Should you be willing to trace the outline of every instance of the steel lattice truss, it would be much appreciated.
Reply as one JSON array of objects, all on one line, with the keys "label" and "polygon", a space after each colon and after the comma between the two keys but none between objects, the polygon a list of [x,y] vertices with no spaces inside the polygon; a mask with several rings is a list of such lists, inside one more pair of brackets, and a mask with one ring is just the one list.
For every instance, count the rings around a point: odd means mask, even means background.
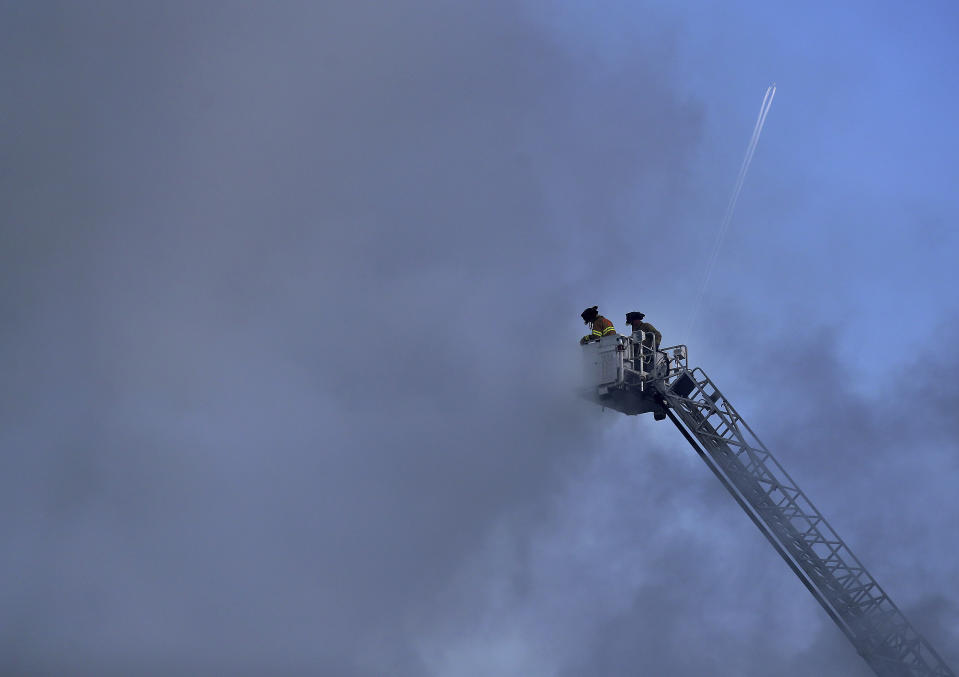
[{"label": "steel lattice truss", "polygon": [[669,405],[705,452],[703,458],[836,623],[879,677],[956,677],[935,651],[913,628],[902,613],[702,370],[684,368],[670,373],[666,380],[665,396]]}]

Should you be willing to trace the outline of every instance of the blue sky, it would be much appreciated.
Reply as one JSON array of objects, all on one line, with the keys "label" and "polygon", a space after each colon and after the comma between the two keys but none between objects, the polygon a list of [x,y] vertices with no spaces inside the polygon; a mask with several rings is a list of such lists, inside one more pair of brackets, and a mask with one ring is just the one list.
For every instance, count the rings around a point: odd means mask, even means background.
[{"label": "blue sky", "polygon": [[[694,279],[703,247],[712,245],[766,86],[776,81],[777,95],[712,282],[738,304],[749,303],[756,311],[767,312],[771,302],[791,309],[806,322],[842,320],[844,353],[865,369],[889,351],[881,331],[892,321],[914,339],[933,335],[957,304],[952,269],[957,240],[952,222],[959,206],[951,188],[956,184],[956,136],[951,129],[957,93],[947,85],[956,69],[956,11],[945,4],[909,8],[849,3],[788,8],[748,3],[710,4],[688,11],[666,4],[653,8],[610,2],[602,11],[569,3],[553,22],[562,41],[614,71],[637,49],[649,46],[672,57],[663,67],[663,76],[702,116],[701,144],[689,169],[698,183],[687,216],[702,225],[692,240],[676,243],[692,254],[690,279]],[[779,264],[784,256],[803,263],[800,276]],[[689,294],[688,288],[675,282],[669,293]],[[788,288],[799,283],[806,294],[790,294]]]}]

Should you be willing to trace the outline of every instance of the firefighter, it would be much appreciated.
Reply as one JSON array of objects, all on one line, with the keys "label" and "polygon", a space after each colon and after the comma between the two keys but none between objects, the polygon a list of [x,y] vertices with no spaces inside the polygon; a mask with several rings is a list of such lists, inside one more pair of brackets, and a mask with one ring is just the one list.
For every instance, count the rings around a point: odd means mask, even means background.
[{"label": "firefighter", "polygon": [[584,323],[591,327],[591,333],[583,337],[580,341],[581,345],[585,345],[588,341],[597,340],[607,335],[615,334],[615,330],[612,322],[598,313],[598,306],[594,306],[585,310],[581,314]]},{"label": "firefighter", "polygon": [[662,337],[661,333],[651,324],[643,321],[645,316],[642,312],[631,312],[626,314],[626,323],[632,327],[633,332],[641,331],[652,335],[646,337],[643,342],[645,346],[654,350],[658,350]]},{"label": "firefighter", "polygon": [[644,371],[650,371],[655,362],[653,355],[659,348],[662,337],[661,333],[651,324],[643,321],[645,315],[640,312],[631,312],[626,314],[626,323],[632,327],[634,338],[638,339],[637,332],[644,332],[644,337],[642,341],[644,348],[643,367]]}]

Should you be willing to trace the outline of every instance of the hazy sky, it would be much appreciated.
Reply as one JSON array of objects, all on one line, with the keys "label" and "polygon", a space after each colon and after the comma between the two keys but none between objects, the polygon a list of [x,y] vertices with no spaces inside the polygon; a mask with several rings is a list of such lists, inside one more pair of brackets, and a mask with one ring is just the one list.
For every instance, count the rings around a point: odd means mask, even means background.
[{"label": "hazy sky", "polygon": [[[0,673],[14,675],[320,675],[334,677],[595,677],[693,675],[869,677],[869,668],[669,423],[605,412],[575,397],[582,308],[596,304],[622,330],[625,312],[639,310],[706,370],[901,609],[955,670],[959,667],[959,427],[957,235],[959,11],[953,3],[706,3],[602,1],[352,2],[0,2],[0,375],[0,537]],[[691,310],[766,87],[779,88],[700,312],[688,331]]]}]

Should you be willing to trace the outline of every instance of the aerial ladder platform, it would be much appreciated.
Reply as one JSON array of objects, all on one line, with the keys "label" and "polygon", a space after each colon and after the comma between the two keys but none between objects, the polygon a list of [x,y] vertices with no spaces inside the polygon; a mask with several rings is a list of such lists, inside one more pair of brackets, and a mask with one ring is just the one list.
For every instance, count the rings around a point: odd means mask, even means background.
[{"label": "aerial ladder platform", "polygon": [[700,367],[689,369],[686,345],[659,349],[652,334],[637,331],[629,336],[614,334],[584,344],[584,396],[600,405],[630,415],[652,413],[658,421],[668,417],[847,638],[878,677],[957,677],[930,644],[916,630],[762,442],[722,392]]}]

